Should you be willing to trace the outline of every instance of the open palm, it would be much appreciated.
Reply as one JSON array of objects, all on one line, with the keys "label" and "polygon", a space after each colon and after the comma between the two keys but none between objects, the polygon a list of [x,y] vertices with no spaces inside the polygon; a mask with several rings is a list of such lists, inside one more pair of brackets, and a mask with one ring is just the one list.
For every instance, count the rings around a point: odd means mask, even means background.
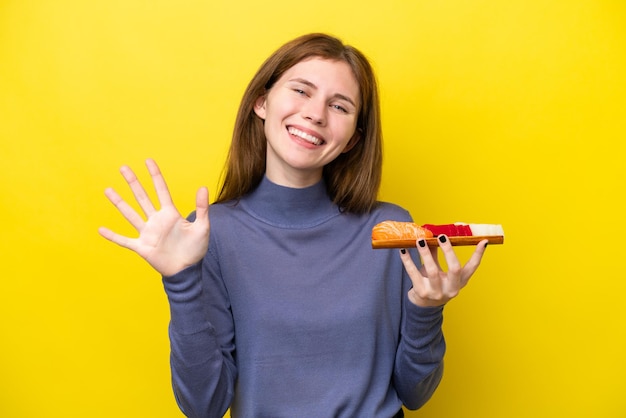
[{"label": "open palm", "polygon": [[138,238],[131,238],[116,233],[105,227],[99,228],[99,233],[105,238],[138,254],[163,276],[170,276],[200,261],[206,253],[208,246],[210,227],[208,213],[208,190],[204,187],[199,189],[196,196],[196,218],[193,223],[185,219],[173,204],[167,185],[156,163],[150,159],[145,162],[155,188],[160,207],[157,209],[134,173],[129,167],[124,166],[120,170],[145,215],[145,219],[139,214],[111,188],[105,189],[105,195],[117,208],[124,217],[139,233]]}]

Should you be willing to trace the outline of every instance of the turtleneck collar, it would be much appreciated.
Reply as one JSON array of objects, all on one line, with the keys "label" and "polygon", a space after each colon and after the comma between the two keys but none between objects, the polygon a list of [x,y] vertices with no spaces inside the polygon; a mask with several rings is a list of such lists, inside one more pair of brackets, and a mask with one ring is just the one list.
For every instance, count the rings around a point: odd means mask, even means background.
[{"label": "turtleneck collar", "polygon": [[272,182],[265,176],[256,189],[242,199],[240,203],[251,215],[264,222],[283,228],[304,228],[316,226],[335,216],[340,214],[339,208],[331,200],[327,193],[325,184],[323,180],[309,187],[303,188],[292,188],[278,185]]}]

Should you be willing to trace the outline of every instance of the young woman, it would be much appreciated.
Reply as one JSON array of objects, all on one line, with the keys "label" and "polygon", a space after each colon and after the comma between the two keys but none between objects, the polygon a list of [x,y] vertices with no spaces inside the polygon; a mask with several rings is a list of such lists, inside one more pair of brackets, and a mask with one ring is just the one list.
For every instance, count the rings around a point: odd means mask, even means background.
[{"label": "young woman", "polygon": [[460,292],[479,265],[487,242],[480,242],[470,260],[462,267],[446,237],[440,238],[440,247],[449,269],[444,273],[437,260],[437,249],[431,250],[420,240],[416,250],[371,250],[371,228],[383,220],[410,221],[410,214],[399,206],[376,201],[381,174],[381,133],[377,85],[369,62],[359,51],[328,35],[312,34],[295,39],[278,49],[261,67],[246,89],[237,118],[221,191],[216,202],[209,207],[207,188],[198,190],[195,213],[185,220],[174,206],[164,180],[154,160],[146,161],[162,208],[157,211],[134,174],[127,166],[120,169],[147,218],[140,216],[110,188],[105,194],[140,234],[133,240],[101,227],[102,237],[138,253],[162,275],[171,310],[170,336],[173,389],[182,412],[191,417],[220,417],[230,408],[231,417],[402,417],[402,406],[416,410],[431,397],[441,378],[445,345],[441,327],[443,305]]}]

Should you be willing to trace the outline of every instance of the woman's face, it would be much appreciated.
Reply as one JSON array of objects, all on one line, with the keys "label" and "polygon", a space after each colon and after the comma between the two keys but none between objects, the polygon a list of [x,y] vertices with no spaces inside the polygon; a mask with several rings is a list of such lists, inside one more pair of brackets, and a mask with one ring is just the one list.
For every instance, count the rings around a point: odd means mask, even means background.
[{"label": "woman's face", "polygon": [[359,109],[359,86],[349,65],[342,61],[334,61],[317,58],[302,61],[287,70],[265,95],[257,100],[254,111],[264,122],[264,129],[267,140],[266,175],[272,182],[289,187],[308,187],[321,179],[324,166],[335,159],[340,153],[349,151],[359,139],[356,125]]}]

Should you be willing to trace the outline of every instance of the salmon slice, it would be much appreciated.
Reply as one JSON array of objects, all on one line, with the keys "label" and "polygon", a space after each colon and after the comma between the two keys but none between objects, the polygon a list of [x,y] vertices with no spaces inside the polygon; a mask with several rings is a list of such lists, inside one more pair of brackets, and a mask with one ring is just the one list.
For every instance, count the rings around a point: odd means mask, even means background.
[{"label": "salmon slice", "polygon": [[429,238],[433,237],[433,233],[429,230],[422,227],[412,222],[404,222],[387,220],[375,225],[372,230],[372,240],[416,240],[420,238]]}]

